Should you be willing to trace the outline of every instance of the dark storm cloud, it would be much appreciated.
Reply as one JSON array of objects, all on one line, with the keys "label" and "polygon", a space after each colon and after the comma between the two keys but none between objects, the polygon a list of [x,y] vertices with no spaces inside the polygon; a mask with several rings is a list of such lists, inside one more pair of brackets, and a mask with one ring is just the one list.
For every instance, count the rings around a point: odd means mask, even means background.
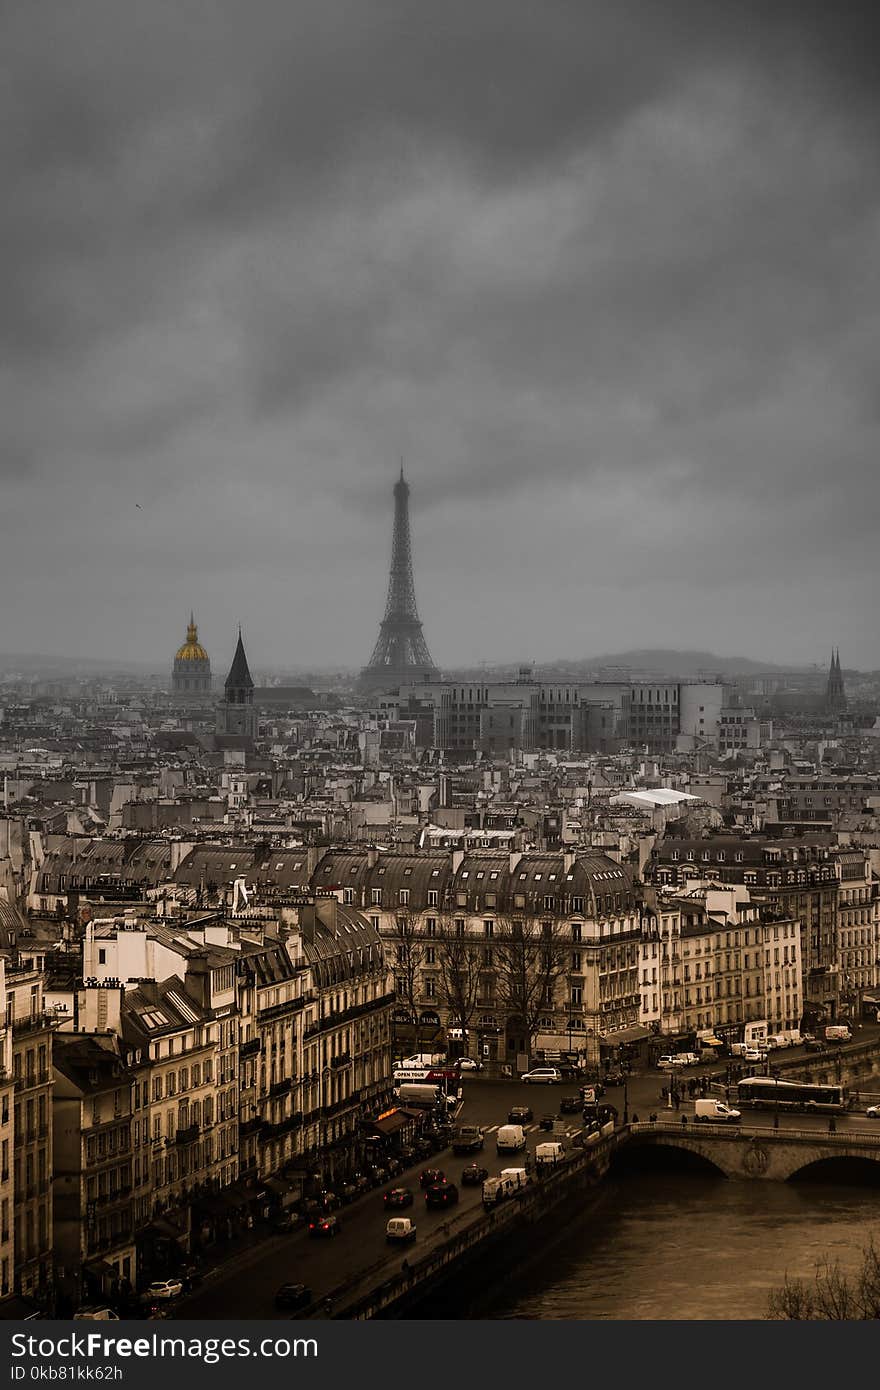
[{"label": "dark storm cloud", "polygon": [[[792,574],[830,575],[822,600],[848,639],[880,659],[863,591],[877,459],[876,369],[880,308],[874,265],[880,214],[874,6],[689,0],[607,4],[453,0],[440,8],[389,0],[290,3],[13,4],[4,7],[0,115],[4,210],[0,264],[0,472],[10,479],[0,539],[22,578],[47,535],[122,640],[159,652],[179,595],[224,615],[223,576],[235,574],[238,602],[260,612],[265,645],[288,612],[291,588],[308,592],[321,572],[322,609],[296,611],[304,660],[364,660],[383,597],[392,470],[402,454],[412,477],[420,601],[435,651],[452,660],[479,641],[467,583],[505,614],[498,640],[532,624],[561,652],[572,633],[585,649],[644,641],[635,586],[675,595],[682,552],[706,568],[705,589],[774,583],[788,613]],[[580,631],[577,586],[587,545],[595,583],[629,541],[617,627]],[[40,578],[19,591],[9,622],[22,635],[39,616],[48,644],[91,639]],[[773,605],[752,633],[728,614],[720,644],[770,651]],[[155,607],[134,636],[122,610],[149,578]],[[518,554],[528,547],[548,557],[532,594],[524,592]],[[507,544],[480,535],[490,507]],[[332,534],[340,559],[327,574],[322,543]],[[720,631],[688,601],[686,620]]]}]

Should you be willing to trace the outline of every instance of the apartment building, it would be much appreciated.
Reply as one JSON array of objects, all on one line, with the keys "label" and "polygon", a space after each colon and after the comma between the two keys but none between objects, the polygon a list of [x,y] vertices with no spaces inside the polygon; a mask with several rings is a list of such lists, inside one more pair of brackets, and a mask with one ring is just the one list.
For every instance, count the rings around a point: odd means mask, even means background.
[{"label": "apartment building", "polygon": [[15,1291],[45,1303],[51,1295],[53,1234],[52,1189],[54,1163],[52,1129],[52,1035],[55,1025],[44,1006],[44,979],[41,971],[29,965],[5,969],[6,1016],[11,1036],[11,1057],[15,1091],[14,1108],[14,1213]]},{"label": "apartment building", "polygon": [[[398,1004],[409,1015],[411,1031],[452,1026],[467,1029],[481,1055],[500,1062],[513,1061],[535,1048],[578,1050],[598,1062],[603,1039],[622,1029],[639,1025],[640,999],[638,973],[641,927],[636,887],[630,871],[602,853],[504,854],[490,852],[410,855],[369,851],[329,851],[317,865],[312,880],[315,890],[335,892],[342,903],[360,908],[388,944]],[[473,974],[476,988],[465,997],[450,977]],[[512,978],[517,954],[531,985],[515,989]]]},{"label": "apartment building", "polygon": [[109,1033],[92,1036],[57,1032],[51,1037],[54,1084],[52,1115],[54,1160],[53,1215],[58,1311],[75,1309],[81,1303],[115,1297],[136,1281],[137,1269],[132,1202],[132,1077],[123,1060],[120,1039]]}]

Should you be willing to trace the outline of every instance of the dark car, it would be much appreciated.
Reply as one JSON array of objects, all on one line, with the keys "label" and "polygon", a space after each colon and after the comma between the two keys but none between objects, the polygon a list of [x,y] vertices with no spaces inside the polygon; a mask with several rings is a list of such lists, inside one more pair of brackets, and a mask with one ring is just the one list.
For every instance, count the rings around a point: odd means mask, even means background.
[{"label": "dark car", "polygon": [[446,1179],[435,1183],[428,1187],[425,1192],[426,1205],[430,1208],[444,1208],[458,1202],[459,1196],[457,1187]]},{"label": "dark car", "polygon": [[627,1080],[627,1074],[620,1070],[610,1070],[604,1078],[604,1085],[608,1087],[616,1087],[623,1086]]},{"label": "dark car", "polygon": [[482,1129],[477,1126],[461,1126],[455,1134],[452,1143],[452,1150],[454,1154],[463,1154],[482,1150],[484,1146],[484,1137]]},{"label": "dark car", "polygon": [[488,1178],[489,1174],[488,1169],[476,1163],[471,1163],[463,1169],[460,1180],[463,1185],[480,1185]]},{"label": "dark car", "polygon": [[546,1132],[550,1132],[553,1130],[556,1118],[555,1114],[545,1114],[540,1117],[538,1123],[539,1129]]},{"label": "dark car", "polygon": [[310,1238],[331,1238],[337,1236],[341,1229],[341,1223],[338,1216],[332,1215],[326,1215],[322,1217],[317,1217],[310,1221],[308,1229]]},{"label": "dark car", "polygon": [[434,1145],[429,1138],[420,1138],[413,1143],[414,1157],[415,1161],[428,1158],[436,1151]]},{"label": "dark car", "polygon": [[442,1170],[436,1169],[425,1169],[420,1175],[419,1181],[422,1188],[424,1189],[441,1182],[445,1180],[445,1174]]},{"label": "dark car", "polygon": [[508,1114],[507,1120],[508,1124],[515,1124],[520,1125],[531,1122],[534,1118],[532,1108],[523,1106],[512,1107]]},{"label": "dark car", "polygon": [[411,1189],[404,1187],[399,1187],[385,1192],[383,1199],[385,1208],[393,1209],[404,1208],[412,1205],[414,1199]]},{"label": "dark car", "polygon": [[299,1309],[310,1305],[313,1301],[311,1289],[300,1283],[285,1283],[280,1286],[275,1295],[275,1306],[279,1309]]},{"label": "dark car", "polygon": [[825,1045],[819,1040],[814,1038],[812,1039],[807,1039],[804,1044],[805,1050],[812,1052],[821,1052],[825,1050]]},{"label": "dark car", "polygon": [[581,1108],[583,1103],[579,1095],[564,1096],[560,1099],[559,1108],[561,1114],[568,1114],[577,1113]]},{"label": "dark car", "polygon": [[183,1284],[185,1293],[202,1282],[202,1273],[201,1266],[192,1260],[186,1260],[178,1267],[178,1276]]},{"label": "dark car", "polygon": [[281,1213],[273,1220],[272,1228],[275,1233],[284,1234],[288,1234],[298,1229],[301,1224],[301,1220],[297,1213],[292,1212],[288,1210]]}]

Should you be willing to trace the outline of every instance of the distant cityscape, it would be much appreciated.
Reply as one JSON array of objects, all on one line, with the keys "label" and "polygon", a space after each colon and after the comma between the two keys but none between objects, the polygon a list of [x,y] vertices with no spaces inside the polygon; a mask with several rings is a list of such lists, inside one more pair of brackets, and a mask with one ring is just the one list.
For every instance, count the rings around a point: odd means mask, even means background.
[{"label": "distant cityscape", "polygon": [[[361,669],[305,681],[252,675],[244,627],[220,692],[194,612],[180,622],[182,642],[160,681],[119,672],[46,676],[8,669],[0,684],[0,996],[5,1002],[1,1077],[0,1278],[6,1316],[146,1317],[181,1299],[193,1316],[226,1316],[239,1252],[264,1260],[269,1282],[289,1232],[334,1233],[368,1203],[372,1187],[407,1193],[405,1169],[449,1148],[448,1109],[470,1106],[482,1149],[490,1098],[531,1068],[576,1086],[577,1125],[563,1133],[572,1153],[590,1132],[630,1133],[628,1104],[590,1112],[605,1084],[624,1085],[672,1057],[723,1063],[723,1095],[738,1083],[729,1058],[768,1038],[786,1046],[876,1025],[880,993],[880,677],[851,670],[835,648],[823,672],[774,669],[690,673],[642,668],[518,668],[444,675],[434,663],[416,607],[408,482],[396,480],[390,584],[372,656]],[[253,1317],[291,1306],[316,1316],[339,1304],[342,1271],[303,1256],[304,1283],[262,1306],[255,1275]],[[421,1227],[413,1257],[447,1238]],[[347,1295],[359,1266],[356,1252],[344,1259]]]}]

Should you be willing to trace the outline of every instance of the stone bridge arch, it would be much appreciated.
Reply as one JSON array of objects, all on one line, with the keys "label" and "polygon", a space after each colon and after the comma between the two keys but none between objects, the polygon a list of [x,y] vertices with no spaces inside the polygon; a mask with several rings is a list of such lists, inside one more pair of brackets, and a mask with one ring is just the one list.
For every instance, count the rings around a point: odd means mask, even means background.
[{"label": "stone bridge arch", "polygon": [[787,1136],[785,1131],[751,1130],[720,1131],[694,1125],[678,1127],[639,1126],[622,1138],[625,1146],[620,1155],[638,1156],[638,1150],[663,1149],[697,1157],[729,1179],[751,1179],[787,1181],[815,1165],[821,1165],[826,1173],[828,1164],[848,1164],[851,1173],[861,1169],[872,1180],[880,1181],[880,1142],[870,1138],[862,1139],[844,1135],[824,1136],[819,1132],[813,1135]]}]

